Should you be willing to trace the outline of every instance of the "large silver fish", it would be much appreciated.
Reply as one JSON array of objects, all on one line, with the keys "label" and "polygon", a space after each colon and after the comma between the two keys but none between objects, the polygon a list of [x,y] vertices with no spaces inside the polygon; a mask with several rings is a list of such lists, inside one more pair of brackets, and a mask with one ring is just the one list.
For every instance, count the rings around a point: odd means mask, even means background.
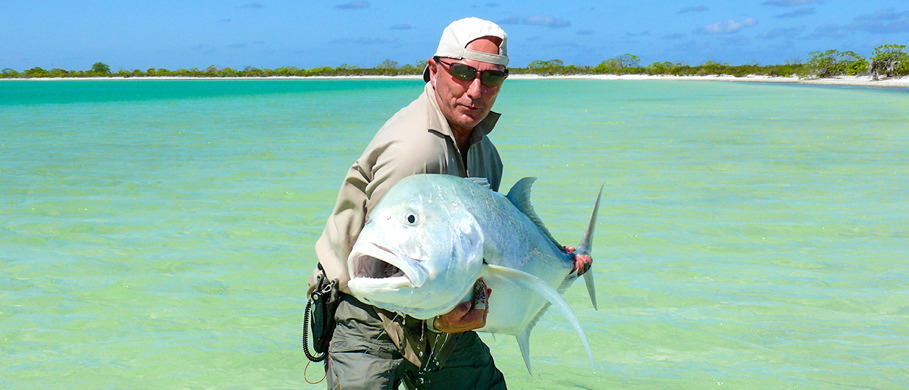
[{"label": "large silver fish", "polygon": [[[474,181],[450,175],[411,175],[392,186],[371,213],[348,258],[350,279],[348,286],[355,298],[375,306],[424,320],[449,312],[460,303],[473,299],[473,286],[480,277],[492,291],[486,325],[478,331],[515,335],[529,372],[529,335],[534,325],[550,304],[558,308],[568,319],[580,337],[593,363],[589,344],[578,320],[560,294],[578,277],[573,271],[572,255],[556,242],[535,213],[529,201],[530,189],[536,178],[525,178],[516,183],[506,197]],[[598,196],[587,230],[577,249],[577,254],[589,254],[600,197]],[[596,304],[592,272],[583,274],[594,308]]]}]

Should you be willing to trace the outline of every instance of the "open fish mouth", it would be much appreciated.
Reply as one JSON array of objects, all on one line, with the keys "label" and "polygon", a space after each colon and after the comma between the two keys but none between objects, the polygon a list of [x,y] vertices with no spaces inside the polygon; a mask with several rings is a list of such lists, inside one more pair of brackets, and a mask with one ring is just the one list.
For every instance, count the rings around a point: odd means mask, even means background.
[{"label": "open fish mouth", "polygon": [[421,287],[425,280],[426,271],[415,260],[399,256],[389,249],[380,245],[372,244],[362,248],[355,248],[349,259],[349,267],[351,279],[376,279],[370,283],[381,283],[389,287]]},{"label": "open fish mouth", "polygon": [[398,267],[379,258],[368,255],[361,255],[354,258],[353,263],[353,277],[370,278],[384,278],[406,276],[406,274]]}]

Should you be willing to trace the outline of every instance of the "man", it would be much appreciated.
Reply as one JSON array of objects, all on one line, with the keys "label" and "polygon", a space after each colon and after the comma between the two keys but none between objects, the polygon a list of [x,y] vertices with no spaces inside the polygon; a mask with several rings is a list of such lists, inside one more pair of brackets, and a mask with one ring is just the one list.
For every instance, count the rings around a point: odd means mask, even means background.
[{"label": "man", "polygon": [[[328,352],[326,367],[329,388],[358,389],[395,389],[403,382],[408,388],[467,389],[505,388],[504,377],[495,366],[488,348],[472,330],[484,327],[488,307],[465,301],[450,313],[425,321],[396,315],[360,302],[349,295],[346,259],[370,212],[389,188],[399,180],[413,174],[432,173],[486,178],[492,189],[497,191],[501,182],[503,166],[498,153],[488,136],[500,115],[491,111],[502,84],[508,76],[507,35],[497,24],[476,18],[466,18],[452,23],[444,29],[436,54],[427,61],[423,77],[426,84],[422,95],[387,121],[349,170],[340,190],[336,205],[316,246],[317,256],[329,279],[339,279],[343,298],[334,315],[337,323]],[[479,287],[485,289],[487,298],[492,292],[479,280]]]}]

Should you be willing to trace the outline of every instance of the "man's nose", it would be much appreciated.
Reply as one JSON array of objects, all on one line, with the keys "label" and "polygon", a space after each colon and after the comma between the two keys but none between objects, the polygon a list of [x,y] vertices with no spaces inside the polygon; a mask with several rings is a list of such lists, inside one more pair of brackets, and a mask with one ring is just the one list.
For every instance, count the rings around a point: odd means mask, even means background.
[{"label": "man's nose", "polygon": [[467,91],[469,97],[473,99],[479,98],[482,94],[484,87],[481,82],[481,78],[478,74],[477,77],[472,80],[469,85]]}]

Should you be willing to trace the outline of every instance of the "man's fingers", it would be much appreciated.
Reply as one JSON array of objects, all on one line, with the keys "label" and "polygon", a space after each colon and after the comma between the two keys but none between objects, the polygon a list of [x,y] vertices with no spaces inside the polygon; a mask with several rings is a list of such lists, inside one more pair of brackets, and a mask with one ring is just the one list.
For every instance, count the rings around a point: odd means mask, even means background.
[{"label": "man's fingers", "polygon": [[575,255],[574,260],[574,270],[578,275],[582,275],[587,272],[590,268],[592,264],[592,258],[588,255]]},{"label": "man's fingers", "polygon": [[448,313],[441,315],[436,318],[436,328],[441,331],[448,333],[457,333],[481,328],[485,326],[488,313],[488,304],[492,291],[482,280],[478,280],[476,288],[481,290],[475,290],[475,302],[471,301],[463,302],[458,305]]},{"label": "man's fingers", "polygon": [[489,310],[478,310],[470,310],[464,317],[462,317],[460,325],[466,330],[471,330],[479,328],[485,326],[486,318]]},{"label": "man's fingers", "polygon": [[454,319],[461,318],[471,311],[472,307],[472,302],[463,302],[458,305],[449,313],[444,316]]}]

